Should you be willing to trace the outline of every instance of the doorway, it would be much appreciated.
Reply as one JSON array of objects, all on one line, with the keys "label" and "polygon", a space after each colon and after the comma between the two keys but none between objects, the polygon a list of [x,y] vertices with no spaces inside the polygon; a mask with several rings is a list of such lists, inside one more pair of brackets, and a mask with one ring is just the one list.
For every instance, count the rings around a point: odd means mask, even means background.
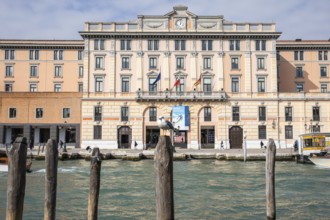
[{"label": "doorway", "polygon": [[132,141],[132,129],[130,127],[126,126],[123,126],[118,129],[118,148],[130,148]]},{"label": "doorway", "polygon": [[158,142],[159,137],[160,135],[160,131],[159,127],[147,127],[146,130],[146,149],[153,148],[155,148]]},{"label": "doorway", "polygon": [[174,138],[174,146],[176,147],[183,148],[187,148],[187,131],[178,131],[173,133],[175,134]]},{"label": "doorway", "polygon": [[200,138],[201,136],[201,148],[214,148],[215,141],[215,137],[214,126],[202,126],[201,129]]},{"label": "doorway", "polygon": [[239,126],[234,126],[229,129],[229,139],[230,149],[242,149],[243,139],[243,129]]}]

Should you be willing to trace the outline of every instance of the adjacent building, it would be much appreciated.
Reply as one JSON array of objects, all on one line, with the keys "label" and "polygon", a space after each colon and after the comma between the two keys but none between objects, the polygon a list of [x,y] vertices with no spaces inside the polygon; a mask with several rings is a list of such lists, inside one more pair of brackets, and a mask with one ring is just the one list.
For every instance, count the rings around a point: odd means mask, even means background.
[{"label": "adjacent building", "polygon": [[[162,116],[174,122],[179,131],[172,135],[175,146],[193,149],[214,148],[242,148],[243,142],[250,148],[259,148],[261,141],[266,145],[268,138],[273,138],[279,148],[290,148],[299,134],[311,131],[330,131],[329,61],[328,56],[330,41],[278,40],[281,34],[277,31],[275,23],[240,23],[228,21],[222,16],[200,16],[190,12],[186,6],[174,6],[172,11],[164,15],[139,15],[136,20],[127,22],[86,22],[84,31],[79,31],[82,41],[46,41],[0,40],[0,66],[2,83],[1,88],[1,115],[2,143],[9,143],[17,133],[28,136],[36,143],[40,143],[49,137],[71,143],[78,147],[95,146],[112,149],[123,148],[147,149],[156,145],[160,134],[156,119]],[[41,121],[37,117],[37,108],[44,108],[45,116]],[[13,119],[10,112],[16,107],[16,112],[25,112]],[[64,118],[64,111],[68,107],[71,113],[69,118]],[[43,135],[41,128],[49,128],[49,135]],[[73,128],[74,138],[69,138]]]}]

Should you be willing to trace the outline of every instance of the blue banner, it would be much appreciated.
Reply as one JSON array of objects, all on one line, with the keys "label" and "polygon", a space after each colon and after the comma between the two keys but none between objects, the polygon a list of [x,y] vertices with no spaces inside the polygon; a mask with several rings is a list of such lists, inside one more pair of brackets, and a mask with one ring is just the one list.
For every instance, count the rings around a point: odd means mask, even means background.
[{"label": "blue banner", "polygon": [[173,106],[172,109],[172,122],[175,128],[176,128],[179,130],[185,130],[185,131],[189,130],[189,106]]}]

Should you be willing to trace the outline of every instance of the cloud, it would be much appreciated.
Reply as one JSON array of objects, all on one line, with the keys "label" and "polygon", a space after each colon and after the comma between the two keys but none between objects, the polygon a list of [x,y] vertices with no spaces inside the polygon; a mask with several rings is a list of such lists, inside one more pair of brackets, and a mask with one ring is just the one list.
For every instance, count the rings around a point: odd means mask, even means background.
[{"label": "cloud", "polygon": [[330,35],[330,2],[326,0],[248,0],[205,0],[202,2],[199,0],[184,0],[179,2],[172,0],[94,0],[32,0],[28,1],[24,0],[3,0],[0,9],[1,28],[0,39],[81,39],[78,32],[83,30],[85,21],[99,21],[103,22],[116,21],[127,21],[136,19],[138,15],[160,15],[165,14],[173,10],[173,6],[180,4],[188,6],[188,10],[197,15],[223,15],[226,20],[237,22],[276,22],[278,31],[282,32],[281,39],[293,39],[297,38],[308,39],[329,39]]}]

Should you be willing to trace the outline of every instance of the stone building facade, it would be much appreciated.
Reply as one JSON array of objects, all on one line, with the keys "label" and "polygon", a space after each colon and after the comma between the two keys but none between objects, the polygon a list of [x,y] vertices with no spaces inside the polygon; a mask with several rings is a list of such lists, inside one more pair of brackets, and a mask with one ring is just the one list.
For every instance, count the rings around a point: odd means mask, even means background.
[{"label": "stone building facade", "polygon": [[[237,23],[225,20],[223,16],[203,16],[192,14],[186,6],[175,6],[172,11],[164,15],[139,15],[136,20],[127,22],[86,22],[84,30],[79,32],[83,40],[79,41],[64,41],[65,48],[72,51],[66,56],[71,58],[62,60],[60,66],[69,67],[68,74],[72,78],[61,78],[62,85],[69,92],[75,93],[79,103],[71,102],[78,108],[79,120],[74,118],[79,134],[79,146],[84,147],[89,145],[112,149],[123,148],[147,149],[156,145],[160,132],[156,121],[160,115],[174,122],[179,131],[171,136],[176,146],[190,149],[219,148],[241,148],[244,142],[248,148],[259,148],[261,141],[266,145],[269,138],[273,138],[279,148],[290,148],[299,134],[314,131],[330,131],[330,103],[328,61],[329,41],[279,40],[281,33],[277,31],[275,23]],[[10,46],[1,40],[1,69],[5,70],[12,63],[3,58],[10,56]],[[47,65],[52,69],[59,64],[53,59],[58,46],[49,41]],[[51,77],[39,80],[46,84],[45,91],[49,93],[58,80]],[[15,79],[15,86],[12,93],[16,92],[18,81],[26,88],[31,79]],[[2,91],[7,91],[9,78],[2,75]],[[26,59],[18,61],[29,67],[34,63]],[[22,40],[25,50],[29,51],[32,45]],[[59,118],[57,123],[62,123],[63,119]],[[45,44],[36,40],[35,44]],[[4,107],[2,112],[6,112],[8,107]],[[15,60],[15,78],[17,61]],[[50,72],[44,70],[45,76]],[[2,113],[1,117],[7,117]]]}]

